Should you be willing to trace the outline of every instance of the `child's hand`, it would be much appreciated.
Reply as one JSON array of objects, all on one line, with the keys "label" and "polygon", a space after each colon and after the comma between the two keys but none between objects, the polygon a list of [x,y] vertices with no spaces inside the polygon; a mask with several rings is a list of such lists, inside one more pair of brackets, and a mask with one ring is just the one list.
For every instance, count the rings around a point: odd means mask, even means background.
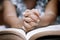
[{"label": "child's hand", "polygon": [[29,10],[25,11],[24,16],[24,25],[27,30],[30,30],[38,26],[40,21],[40,17],[38,16],[40,16],[38,12],[36,11],[38,10],[32,9],[34,10]]}]

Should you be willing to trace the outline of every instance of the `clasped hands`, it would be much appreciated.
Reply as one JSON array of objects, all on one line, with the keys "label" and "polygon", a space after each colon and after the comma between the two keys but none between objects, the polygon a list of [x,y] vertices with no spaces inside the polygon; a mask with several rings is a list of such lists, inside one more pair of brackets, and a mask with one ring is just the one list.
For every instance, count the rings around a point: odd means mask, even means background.
[{"label": "clasped hands", "polygon": [[40,16],[39,12],[35,9],[31,9],[33,10],[27,10],[23,13],[23,17],[24,27],[26,30],[27,31],[29,31],[39,26],[40,20]]}]

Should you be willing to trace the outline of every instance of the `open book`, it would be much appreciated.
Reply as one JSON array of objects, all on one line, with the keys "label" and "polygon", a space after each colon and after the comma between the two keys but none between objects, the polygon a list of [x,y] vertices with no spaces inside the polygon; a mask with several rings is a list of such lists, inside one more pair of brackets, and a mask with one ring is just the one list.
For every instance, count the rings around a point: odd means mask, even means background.
[{"label": "open book", "polygon": [[54,25],[46,27],[36,29],[31,31],[26,34],[22,29],[17,29],[13,28],[3,29],[0,30],[0,35],[2,31],[3,34],[5,30],[6,34],[7,33],[9,32],[14,33],[22,37],[23,39],[24,40],[36,40],[37,38],[49,35],[60,35],[60,25]]}]

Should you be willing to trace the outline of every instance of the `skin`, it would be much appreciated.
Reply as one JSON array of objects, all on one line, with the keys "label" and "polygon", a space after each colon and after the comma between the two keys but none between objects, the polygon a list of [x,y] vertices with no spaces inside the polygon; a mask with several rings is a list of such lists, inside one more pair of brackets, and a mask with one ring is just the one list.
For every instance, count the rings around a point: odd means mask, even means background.
[{"label": "skin", "polygon": [[[54,22],[57,16],[57,5],[58,5],[58,0],[50,0],[50,2],[47,5],[45,10],[45,14],[42,17],[39,17],[40,16],[38,10],[33,9],[33,10],[24,13],[24,16],[25,18],[24,18],[25,23],[24,24],[26,24],[24,25],[26,27],[27,30],[31,30],[31,29],[34,29],[35,27],[42,27],[42,26],[47,26],[55,22]],[[31,20],[34,20],[34,21],[31,21]],[[36,15],[36,14],[38,14]],[[32,14],[33,13],[33,14]],[[32,15],[32,16],[31,16]],[[38,15],[38,16],[37,15]],[[30,18],[30,19],[29,18]],[[29,20],[28,19],[29,19]],[[34,24],[34,25],[33,25]],[[36,25],[37,24],[37,25]]]},{"label": "skin", "polygon": [[4,0],[4,4],[3,2],[4,8],[4,15],[3,13],[4,17],[4,20],[6,24],[13,28],[21,28],[23,23],[22,20],[19,19],[16,14],[16,10],[14,6],[12,5],[10,1],[6,0]]},{"label": "skin", "polygon": [[[11,27],[12,28],[21,28],[23,25],[23,21],[20,21],[22,20],[18,18],[16,14],[16,9],[14,5],[13,6],[9,0],[4,0],[4,4],[3,2],[4,8],[4,12],[3,16],[4,14],[4,19],[5,23]],[[30,9],[34,7],[33,6],[29,7],[26,8]],[[32,3],[28,1],[28,4],[32,5],[29,3]],[[34,3],[32,2],[33,5],[35,5],[35,0]],[[27,4],[27,2],[23,2],[26,4]]]},{"label": "skin", "polygon": [[[24,21],[21,22],[20,20],[22,19],[18,19],[17,15],[16,14],[16,10],[14,6],[12,5],[10,1],[6,1],[6,0],[4,2],[4,19],[7,24],[14,28],[21,28],[23,23],[25,24],[23,26],[25,27],[26,31],[32,30],[34,28],[38,26],[41,27],[42,26],[46,26],[50,24],[52,24],[52,22],[54,22],[56,18],[57,14],[57,6],[58,0],[50,0],[46,7],[45,12],[45,13],[41,18],[38,11],[38,10],[33,9],[32,8],[35,6],[36,2],[36,0],[32,2],[29,0],[30,1],[26,0],[25,0],[24,4],[25,3],[27,7],[27,9],[31,9],[31,10],[26,10],[24,13],[24,19],[23,17]],[[31,2],[33,5],[33,6],[30,4]],[[29,5],[30,5],[30,6],[29,7]],[[29,15],[29,13],[30,13],[30,14]],[[35,17],[35,18],[34,19],[34,17]],[[37,19],[37,20],[36,21],[36,19]],[[49,21],[48,22],[48,20],[49,20]],[[21,23],[22,23],[22,24],[21,25]],[[35,25],[32,25],[33,24]]]},{"label": "skin", "polygon": [[[25,6],[26,4],[27,9],[31,9],[35,7],[36,3],[36,0],[24,0]],[[32,4],[32,5],[31,6],[31,4]]]},{"label": "skin", "polygon": [[24,25],[27,30],[31,30],[37,26],[38,26],[38,22],[40,21],[40,17],[39,16],[41,15],[39,15],[37,10],[35,9],[31,9],[33,10],[26,10],[24,14]]}]

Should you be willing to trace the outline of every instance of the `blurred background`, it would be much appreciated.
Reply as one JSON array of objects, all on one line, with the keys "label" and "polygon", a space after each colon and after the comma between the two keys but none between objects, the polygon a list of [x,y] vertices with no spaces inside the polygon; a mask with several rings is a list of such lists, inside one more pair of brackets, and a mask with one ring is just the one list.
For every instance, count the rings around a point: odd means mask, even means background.
[{"label": "blurred background", "polygon": [[[2,4],[3,0],[0,0],[0,25],[1,25],[5,24],[3,18],[3,5]],[[56,19],[60,20],[60,4],[60,0],[59,1],[58,10],[58,14],[59,18]],[[58,21],[59,22],[60,24],[60,21]]]}]

